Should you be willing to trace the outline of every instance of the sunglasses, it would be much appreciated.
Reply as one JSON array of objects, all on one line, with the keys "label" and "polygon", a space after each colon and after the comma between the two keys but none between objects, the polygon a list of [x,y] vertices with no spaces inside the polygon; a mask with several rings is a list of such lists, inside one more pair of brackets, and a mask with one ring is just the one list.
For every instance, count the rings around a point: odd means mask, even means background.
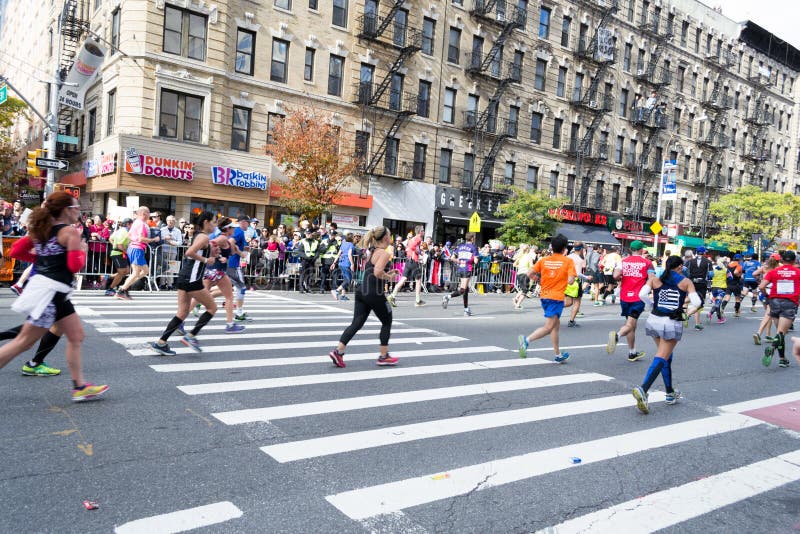
[{"label": "sunglasses", "polygon": [[71,205],[69,206],[66,207],[72,209],[76,209],[80,210],[81,209],[79,205]]}]

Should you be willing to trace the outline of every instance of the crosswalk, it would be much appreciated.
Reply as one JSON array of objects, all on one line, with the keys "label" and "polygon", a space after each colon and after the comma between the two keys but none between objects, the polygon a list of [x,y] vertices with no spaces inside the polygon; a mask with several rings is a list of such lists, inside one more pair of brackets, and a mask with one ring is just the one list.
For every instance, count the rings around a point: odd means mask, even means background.
[{"label": "crosswalk", "polygon": [[[165,359],[148,348],[175,312],[175,295],[137,295],[128,303],[87,291],[77,293],[72,300],[85,322],[153,371],[155,376],[206,408],[208,417],[234,432],[242,426],[267,423],[293,430],[256,446],[264,453],[264,464],[252,468],[263,472],[309,466],[326,481],[318,498],[329,504],[332,513],[339,513],[373,530],[419,531],[433,530],[425,519],[434,510],[452,510],[454,499],[493,494],[499,499],[511,492],[536,492],[576,469],[591,479],[596,470],[618,465],[647,466],[652,461],[692,465],[718,443],[734,444],[759,432],[781,432],[779,449],[746,456],[718,454],[712,471],[698,481],[686,465],[677,465],[668,486],[645,480],[640,493],[620,491],[612,500],[598,488],[585,489],[587,500],[575,515],[567,502],[539,520],[529,531],[554,532],[651,531],[681,524],[785,486],[800,490],[800,435],[773,427],[754,415],[758,410],[800,402],[800,392],[709,409],[685,403],[666,410],[663,392],[651,391],[650,402],[665,416],[644,418],[635,411],[628,386],[608,375],[560,365],[535,355],[549,356],[549,349],[531,349],[528,359],[519,359],[514,348],[481,341],[483,331],[492,327],[478,317],[464,318],[475,340],[441,331],[456,323],[395,321],[390,344],[401,365],[390,369],[374,367],[379,324],[373,317],[348,346],[347,369],[334,369],[326,355],[350,320],[350,307],[303,301],[279,294],[248,294],[246,310],[252,318],[243,334],[228,335],[217,317],[200,333],[201,355],[172,343],[178,355]],[[476,524],[462,530],[489,531]]]}]

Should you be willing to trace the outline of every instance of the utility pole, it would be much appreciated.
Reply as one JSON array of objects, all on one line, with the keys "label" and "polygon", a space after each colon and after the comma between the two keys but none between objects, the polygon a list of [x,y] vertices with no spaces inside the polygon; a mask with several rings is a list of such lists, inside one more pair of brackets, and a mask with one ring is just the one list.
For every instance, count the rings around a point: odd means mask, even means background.
[{"label": "utility pole", "polygon": [[[60,64],[62,52],[62,14],[58,16],[57,26],[58,30],[55,37],[58,43],[56,58],[53,74],[53,80],[50,85],[50,108],[48,112],[48,116],[45,122],[49,130],[46,143],[44,147],[46,151],[46,157],[54,159],[56,158],[58,131],[58,114],[59,108],[58,97],[62,81],[60,70]],[[45,197],[49,196],[54,190],[55,178],[56,169],[48,169],[45,190]]]}]

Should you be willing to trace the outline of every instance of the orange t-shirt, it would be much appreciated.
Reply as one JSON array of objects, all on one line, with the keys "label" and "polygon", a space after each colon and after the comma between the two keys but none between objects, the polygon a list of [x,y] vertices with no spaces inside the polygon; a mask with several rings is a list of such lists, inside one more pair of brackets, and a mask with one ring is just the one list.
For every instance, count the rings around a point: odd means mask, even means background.
[{"label": "orange t-shirt", "polygon": [[545,299],[549,299],[562,301],[565,300],[565,291],[568,284],[568,277],[577,275],[573,261],[567,257],[561,254],[552,254],[541,259],[534,265],[533,271],[540,274],[541,278],[540,284],[541,288],[540,294],[540,298]]}]

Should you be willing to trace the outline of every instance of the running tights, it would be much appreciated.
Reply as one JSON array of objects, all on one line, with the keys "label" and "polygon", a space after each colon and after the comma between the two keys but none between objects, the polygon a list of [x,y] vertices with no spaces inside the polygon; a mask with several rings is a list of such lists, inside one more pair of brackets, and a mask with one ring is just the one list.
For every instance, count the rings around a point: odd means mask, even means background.
[{"label": "running tights", "polygon": [[[60,339],[60,336],[58,336],[49,331],[47,331],[40,341],[39,345],[34,356],[31,361],[36,365],[43,363],[46,357],[55,347]],[[22,325],[17,326],[2,332],[0,332],[0,340],[14,339],[22,329]]]},{"label": "running tights", "polygon": [[646,374],[642,387],[646,393],[650,388],[659,374],[661,374],[665,385],[666,393],[673,393],[671,370],[671,365],[673,354],[671,354],[668,360],[666,360],[660,357],[655,357]]},{"label": "running tights", "polygon": [[459,288],[451,293],[451,297],[456,297],[460,295],[463,295],[463,300],[464,308],[468,308],[468,297],[469,289],[467,288]]},{"label": "running tights", "polygon": [[392,317],[391,308],[384,295],[371,295],[365,296],[359,291],[355,292],[354,309],[354,314],[352,323],[348,326],[342,334],[339,341],[345,346],[364,325],[371,311],[376,315],[381,322],[380,336],[380,346],[387,346],[389,341],[392,321]]}]

